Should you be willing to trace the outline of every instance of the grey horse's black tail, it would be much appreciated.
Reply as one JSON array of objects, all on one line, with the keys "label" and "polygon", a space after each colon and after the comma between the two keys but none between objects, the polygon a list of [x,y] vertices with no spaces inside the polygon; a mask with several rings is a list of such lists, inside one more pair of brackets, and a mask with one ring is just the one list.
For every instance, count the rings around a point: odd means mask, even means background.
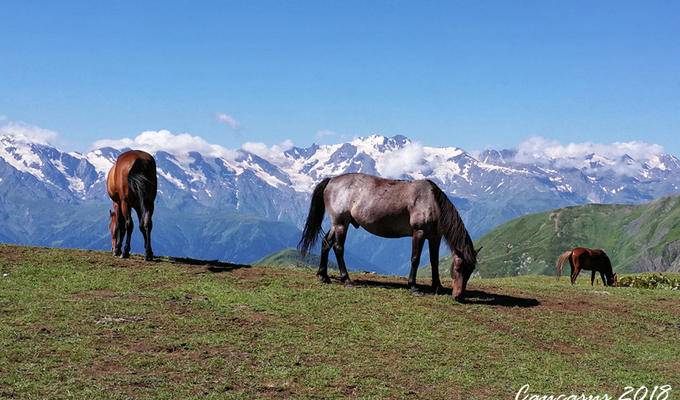
[{"label": "grey horse's black tail", "polygon": [[298,247],[303,256],[307,254],[309,250],[317,241],[322,225],[325,212],[324,193],[325,189],[331,178],[326,178],[316,185],[312,195],[309,212]]}]

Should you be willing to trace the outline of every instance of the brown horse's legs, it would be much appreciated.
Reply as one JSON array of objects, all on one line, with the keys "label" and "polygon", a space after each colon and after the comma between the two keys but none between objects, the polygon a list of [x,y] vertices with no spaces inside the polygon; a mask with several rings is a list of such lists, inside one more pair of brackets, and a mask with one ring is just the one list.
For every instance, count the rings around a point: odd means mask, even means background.
[{"label": "brown horse's legs", "polygon": [[126,240],[121,257],[122,258],[128,258],[130,254],[130,247],[131,237],[134,226],[132,221],[131,210],[129,206],[126,202],[121,202],[121,211],[123,216],[125,220],[125,232]]},{"label": "brown horse's legs", "polygon": [[435,293],[437,293],[443,290],[443,286],[441,284],[439,272],[439,250],[441,241],[440,237],[428,239],[429,251],[430,259],[430,263],[432,271],[432,287]]},{"label": "brown horse's legs", "polygon": [[121,256],[122,252],[122,247],[125,234],[125,230],[124,223],[119,221],[116,228],[116,243],[115,248],[113,254],[116,257]]},{"label": "brown horse's legs", "polygon": [[595,276],[596,271],[594,270],[592,270],[591,273],[591,286],[595,285],[594,284]]},{"label": "brown horse's legs", "polygon": [[152,215],[153,213],[153,205],[150,206],[152,207],[141,210],[143,211],[137,210],[138,217],[140,226],[139,227],[140,231],[144,237],[145,257],[146,261],[153,261],[153,252],[151,246]]},{"label": "brown horse's legs", "polygon": [[580,267],[576,266],[572,269],[571,280],[571,284],[574,285],[578,276],[580,273]]},{"label": "brown horse's legs", "polygon": [[113,253],[114,257],[118,257],[122,255],[122,250],[123,242],[125,235],[125,220],[122,213],[120,205],[118,207],[116,218],[115,241],[115,247]]},{"label": "brown horse's legs", "polygon": [[571,283],[572,285],[576,283],[576,278],[581,272],[581,264],[579,264],[578,258],[574,259],[574,255],[572,254],[569,258],[569,264],[571,267]]},{"label": "brown horse's legs", "polygon": [[412,241],[412,249],[411,264],[411,268],[409,276],[408,285],[412,290],[416,290],[416,283],[417,269],[419,265],[423,246],[425,241],[424,234],[423,230],[417,230],[413,232]]},{"label": "brown horse's legs", "polygon": [[333,229],[335,233],[335,242],[333,248],[338,264],[340,272],[340,280],[344,283],[351,284],[351,280],[347,271],[344,259],[344,245],[346,237],[348,226],[346,225],[335,225]]},{"label": "brown horse's legs", "polygon": [[152,220],[153,210],[153,203],[145,209],[142,222],[143,226],[143,232],[145,243],[145,261],[153,261],[153,252],[151,244],[151,233],[153,224]]},{"label": "brown horse's legs", "polygon": [[322,283],[330,283],[330,279],[327,272],[328,261],[329,253],[335,241],[334,230],[331,228],[325,236],[323,240],[320,258],[320,263],[317,275]]},{"label": "brown horse's legs", "polygon": [[607,278],[604,272],[600,271],[600,275],[602,280],[603,286],[610,286],[609,280]]}]

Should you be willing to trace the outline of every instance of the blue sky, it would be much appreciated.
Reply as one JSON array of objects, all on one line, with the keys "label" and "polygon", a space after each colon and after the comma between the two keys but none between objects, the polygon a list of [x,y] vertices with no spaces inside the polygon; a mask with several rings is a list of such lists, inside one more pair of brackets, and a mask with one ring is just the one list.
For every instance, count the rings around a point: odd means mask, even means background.
[{"label": "blue sky", "polygon": [[[168,129],[174,132],[188,132],[227,147],[237,147],[246,140],[273,144],[288,138],[301,145],[375,133],[404,134],[427,145],[454,145],[469,149],[511,147],[527,137],[539,135],[564,142],[641,140],[660,144],[670,151],[680,155],[680,150],[680,50],[680,2],[563,1],[445,2],[288,1],[196,2],[61,2],[5,1],[0,10],[0,116],[58,131],[62,141],[82,150],[97,139],[131,137],[144,130]],[[236,129],[216,118],[217,112],[231,116],[238,125]],[[339,134],[316,139],[317,132],[326,130]]]}]

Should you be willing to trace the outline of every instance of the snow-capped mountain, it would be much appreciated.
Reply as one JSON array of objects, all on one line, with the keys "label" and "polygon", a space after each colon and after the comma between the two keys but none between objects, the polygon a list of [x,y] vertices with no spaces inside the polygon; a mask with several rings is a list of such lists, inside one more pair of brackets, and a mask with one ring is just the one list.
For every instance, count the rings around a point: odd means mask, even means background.
[{"label": "snow-capped mountain", "polygon": [[[226,215],[285,223],[292,242],[281,245],[294,245],[294,238],[306,215],[309,195],[316,183],[325,177],[350,172],[359,172],[403,179],[432,179],[447,192],[461,212],[472,235],[477,237],[498,224],[521,215],[569,205],[589,203],[636,203],[679,192],[680,182],[680,160],[654,147],[641,149],[633,143],[618,143],[609,147],[583,146],[579,147],[530,142],[511,150],[488,150],[474,154],[456,147],[433,147],[423,146],[403,136],[390,137],[372,135],[337,144],[279,149],[227,150],[214,145],[206,145],[199,149],[149,148],[157,160],[159,179],[159,202],[167,217],[177,214]],[[124,148],[105,146],[83,153],[62,151],[52,146],[19,136],[0,135],[0,218],[7,223],[21,225],[0,234],[1,240],[46,244],[61,244],[47,233],[41,241],[33,240],[25,221],[37,215],[31,204],[40,204],[41,210],[72,205],[105,207],[108,202],[104,185],[107,172]],[[397,252],[407,254],[409,247],[397,242],[371,240],[372,253],[363,257],[375,266],[387,268],[386,260],[393,260],[396,247],[406,247]],[[173,250],[181,249],[181,242],[195,241],[198,253],[205,240],[177,236]],[[234,261],[253,261],[256,257],[247,257],[248,252],[261,254],[247,247]],[[225,253],[195,254],[176,250],[175,254],[203,257],[225,256]],[[366,241],[364,234],[350,236],[349,250],[353,241]],[[144,140],[129,145],[144,148]],[[166,140],[173,141],[173,136],[165,131]],[[216,235],[221,228],[214,227]]]}]

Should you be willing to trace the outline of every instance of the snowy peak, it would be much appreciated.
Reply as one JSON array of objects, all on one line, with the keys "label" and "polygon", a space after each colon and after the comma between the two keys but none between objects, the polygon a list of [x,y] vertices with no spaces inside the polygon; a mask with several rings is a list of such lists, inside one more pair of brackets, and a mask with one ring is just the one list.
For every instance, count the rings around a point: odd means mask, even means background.
[{"label": "snowy peak", "polygon": [[[146,132],[137,139],[139,146],[151,152],[157,159],[160,189],[167,196],[206,202],[227,201],[241,207],[247,192],[296,193],[306,197],[320,179],[345,173],[358,172],[402,179],[431,179],[452,195],[470,199],[490,199],[527,192],[546,194],[566,203],[595,202],[637,202],[676,192],[680,183],[680,161],[674,156],[663,153],[659,146],[636,143],[615,143],[610,145],[578,144],[565,145],[535,138],[519,145],[517,149],[487,150],[473,155],[457,147],[428,147],[401,135],[394,136],[372,135],[354,138],[348,142],[324,145],[314,144],[308,147],[273,148],[260,152],[258,147],[233,151],[209,144],[201,138],[162,132]],[[113,141],[117,146],[103,146],[84,153],[64,152],[54,147],[19,136],[3,135],[0,139],[0,157],[12,170],[33,176],[36,180],[80,199],[104,196],[103,185],[106,175],[120,153],[130,147],[137,147],[133,140]],[[158,143],[174,140],[187,142],[185,147],[173,142],[161,147]],[[151,148],[144,148],[149,143],[155,143]]]},{"label": "snowy peak", "polygon": [[97,177],[95,169],[78,153],[64,153],[48,145],[31,141],[25,137],[4,135],[0,137],[0,156],[5,162],[18,171],[31,175],[39,181],[65,191],[82,196],[88,186],[93,184]]}]

